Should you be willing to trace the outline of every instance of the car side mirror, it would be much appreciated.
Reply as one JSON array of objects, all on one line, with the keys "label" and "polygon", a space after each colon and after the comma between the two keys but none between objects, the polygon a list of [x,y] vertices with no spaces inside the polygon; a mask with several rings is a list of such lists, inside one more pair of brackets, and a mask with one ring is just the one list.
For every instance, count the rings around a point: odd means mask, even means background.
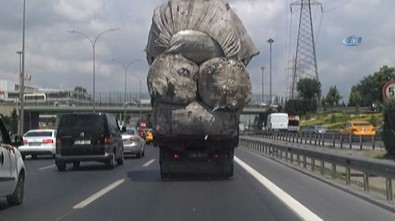
[{"label": "car side mirror", "polygon": [[126,131],[126,127],[124,126],[122,126],[121,131],[123,133],[127,132]]},{"label": "car side mirror", "polygon": [[23,137],[19,135],[16,135],[14,141],[12,141],[12,145],[16,147],[24,145],[23,144]]}]

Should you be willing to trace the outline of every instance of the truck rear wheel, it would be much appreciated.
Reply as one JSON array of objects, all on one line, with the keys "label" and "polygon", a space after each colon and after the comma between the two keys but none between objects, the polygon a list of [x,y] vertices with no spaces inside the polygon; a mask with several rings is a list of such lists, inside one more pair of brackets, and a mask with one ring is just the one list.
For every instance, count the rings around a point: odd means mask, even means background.
[{"label": "truck rear wheel", "polygon": [[221,176],[225,177],[229,178],[227,177],[232,177],[234,174],[234,164],[233,160],[228,160],[225,162],[224,163],[221,168]]}]

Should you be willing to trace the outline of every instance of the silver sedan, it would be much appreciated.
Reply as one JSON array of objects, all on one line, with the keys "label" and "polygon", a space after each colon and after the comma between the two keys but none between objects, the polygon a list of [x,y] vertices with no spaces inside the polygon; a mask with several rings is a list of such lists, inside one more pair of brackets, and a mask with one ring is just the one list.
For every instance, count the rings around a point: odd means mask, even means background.
[{"label": "silver sedan", "polygon": [[124,129],[122,133],[122,137],[124,149],[124,154],[132,154],[136,155],[137,158],[140,158],[144,156],[145,150],[145,141],[138,134],[136,129],[134,128],[127,128],[129,129]]}]

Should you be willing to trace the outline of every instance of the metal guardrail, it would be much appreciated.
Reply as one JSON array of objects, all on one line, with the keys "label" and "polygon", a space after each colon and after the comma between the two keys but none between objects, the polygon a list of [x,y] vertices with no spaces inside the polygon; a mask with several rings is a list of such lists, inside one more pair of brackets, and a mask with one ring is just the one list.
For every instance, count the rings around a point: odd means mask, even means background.
[{"label": "metal guardrail", "polygon": [[246,133],[244,134],[255,137],[267,138],[286,141],[294,143],[301,143],[313,145],[318,146],[325,146],[335,148],[347,148],[352,149],[356,147],[361,150],[365,148],[370,148],[374,150],[379,146],[384,147],[380,133],[375,136],[356,136],[352,135],[344,136],[337,132],[332,131],[331,133],[318,134],[306,133],[301,132],[299,133],[292,132],[270,131],[258,131],[260,132]]},{"label": "metal guardrail", "polygon": [[369,192],[369,177],[377,176],[385,178],[385,191],[386,199],[393,202],[393,193],[392,180],[395,179],[395,162],[372,159],[367,159],[344,155],[306,148],[282,144],[275,144],[258,138],[240,137],[240,146],[268,155],[288,161],[293,164],[296,162],[298,166],[302,165],[306,169],[308,164],[308,158],[312,171],[316,171],[316,161],[320,161],[319,169],[321,175],[324,175],[326,170],[325,163],[331,164],[330,171],[332,179],[336,179],[337,175],[336,169],[338,165],[345,168],[345,177],[346,185],[351,185],[351,170],[359,171],[363,173],[363,187],[365,192]]}]

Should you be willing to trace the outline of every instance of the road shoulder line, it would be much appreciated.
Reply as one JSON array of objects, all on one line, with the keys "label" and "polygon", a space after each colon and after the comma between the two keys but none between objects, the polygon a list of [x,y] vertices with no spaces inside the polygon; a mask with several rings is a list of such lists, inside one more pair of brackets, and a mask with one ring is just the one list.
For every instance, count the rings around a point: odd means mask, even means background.
[{"label": "road shoulder line", "polygon": [[237,164],[238,164],[251,175],[271,192],[280,200],[291,210],[296,214],[303,220],[324,220],[318,216],[311,211],[284,191],[258,172],[238,158],[236,156],[234,159]]}]

